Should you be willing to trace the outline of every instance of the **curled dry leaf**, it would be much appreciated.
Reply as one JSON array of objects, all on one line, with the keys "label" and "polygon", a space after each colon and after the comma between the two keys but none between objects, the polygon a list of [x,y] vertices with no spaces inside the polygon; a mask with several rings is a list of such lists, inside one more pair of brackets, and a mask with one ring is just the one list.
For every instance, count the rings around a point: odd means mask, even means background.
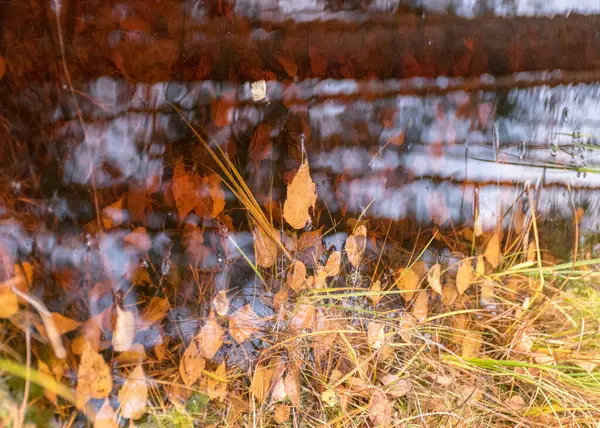
[{"label": "curled dry leaf", "polygon": [[123,386],[118,393],[118,399],[120,404],[121,414],[124,418],[135,420],[141,418],[146,411],[148,396],[148,386],[146,380],[144,371],[141,365],[137,365],[134,370],[130,373]]},{"label": "curled dry leaf", "polygon": [[498,267],[501,261],[500,238],[500,233],[494,233],[491,237],[487,245],[484,255],[486,259],[491,265],[494,268]]},{"label": "curled dry leaf", "polygon": [[119,426],[115,411],[110,404],[109,400],[107,398],[99,410],[96,414],[94,421],[94,428],[118,428]]},{"label": "curled dry leaf", "polygon": [[333,251],[330,255],[325,266],[324,271],[327,277],[338,276],[340,271],[341,257],[341,251]]},{"label": "curled dry leaf", "polygon": [[116,310],[117,312],[117,318],[112,340],[113,349],[117,352],[123,352],[130,348],[133,342],[135,334],[135,318],[132,312],[124,310],[117,306]]},{"label": "curled dry leaf", "polygon": [[333,407],[337,405],[339,401],[339,399],[334,389],[329,388],[322,392],[321,396],[321,400],[324,406],[327,407]]},{"label": "curled dry leaf", "polygon": [[352,265],[356,268],[360,267],[360,262],[366,247],[366,242],[367,230],[364,225],[359,225],[354,231],[352,235],[347,238],[345,245],[345,249],[349,260]]},{"label": "curled dry leaf", "polygon": [[456,287],[459,295],[463,295],[465,291],[469,288],[472,282],[472,265],[470,259],[465,259],[460,261],[458,267],[456,279]]},{"label": "curled dry leaf", "polygon": [[431,289],[439,295],[442,295],[441,272],[441,267],[439,263],[437,263],[432,266],[427,275],[428,282]]},{"label": "curled dry leaf", "polygon": [[211,312],[205,325],[201,329],[196,338],[197,341],[201,350],[201,354],[204,358],[209,359],[213,358],[223,344],[223,330],[217,321],[213,312]]},{"label": "curled dry leaf", "polygon": [[100,354],[93,350],[89,342],[85,341],[77,375],[76,400],[76,405],[79,410],[83,410],[86,403],[91,399],[100,399],[107,398],[112,388],[112,379],[110,369]]},{"label": "curled dry leaf", "polygon": [[297,293],[301,291],[304,288],[306,279],[306,267],[302,261],[295,260],[292,264],[289,272],[287,276],[287,285]]},{"label": "curled dry leaf", "polygon": [[306,160],[300,167],[291,182],[287,187],[287,197],[284,204],[283,213],[285,219],[294,229],[302,229],[310,219],[309,209],[314,209],[317,197],[316,185],[312,180],[310,174],[309,166]]},{"label": "curled dry leaf", "polygon": [[219,316],[226,316],[228,311],[230,302],[229,301],[226,290],[222,290],[217,293],[213,299],[212,304],[214,309]]},{"label": "curled dry leaf", "polygon": [[416,272],[412,268],[403,268],[398,270],[396,274],[396,282],[399,289],[403,291],[401,295],[406,302],[412,300],[416,290],[418,290],[420,282],[420,278]]},{"label": "curled dry leaf", "polygon": [[381,390],[375,390],[372,395],[368,405],[369,411],[369,418],[373,427],[388,427],[392,425],[392,414],[393,408],[386,395]]},{"label": "curled dry leaf", "polygon": [[386,387],[385,389],[386,393],[392,397],[397,398],[401,397],[407,394],[410,390],[410,381],[407,379],[403,379],[396,375],[390,374],[385,374],[381,380],[381,383]]},{"label": "curled dry leaf", "polygon": [[196,382],[201,376],[206,364],[205,360],[202,356],[200,347],[198,341],[194,338],[186,349],[180,361],[179,370],[180,374],[185,385],[190,386]]},{"label": "curled dry leaf", "polygon": [[367,340],[368,344],[371,348],[376,350],[381,348],[385,342],[385,326],[386,325],[374,322],[369,322],[367,330]]},{"label": "curled dry leaf", "polygon": [[421,291],[417,293],[417,294],[414,300],[412,314],[418,321],[423,322],[427,319],[428,313],[428,303],[429,297],[427,291]]},{"label": "curled dry leaf", "polygon": [[247,304],[241,309],[237,311],[229,317],[229,321],[230,333],[235,341],[240,344],[259,332],[264,325],[264,321],[257,315],[249,304]]},{"label": "curled dry leaf", "polygon": [[257,226],[253,233],[256,265],[260,267],[267,268],[271,267],[276,263],[279,250],[278,243],[271,238],[271,236],[277,236],[278,232],[275,228],[271,227],[271,234],[268,234],[261,226]]},{"label": "curled dry leaf", "polygon": [[276,404],[274,410],[274,419],[277,423],[282,424],[286,422],[289,418],[290,414],[290,408],[288,405],[282,404]]}]

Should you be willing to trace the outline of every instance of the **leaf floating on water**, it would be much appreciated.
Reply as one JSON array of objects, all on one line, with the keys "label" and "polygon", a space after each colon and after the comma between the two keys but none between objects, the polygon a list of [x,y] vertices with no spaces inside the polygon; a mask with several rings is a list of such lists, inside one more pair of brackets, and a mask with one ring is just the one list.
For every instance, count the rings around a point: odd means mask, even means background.
[{"label": "leaf floating on water", "polygon": [[274,410],[274,419],[277,423],[282,424],[286,422],[289,418],[290,414],[290,408],[288,405],[282,404],[276,404]]},{"label": "leaf floating on water", "polygon": [[358,268],[364,252],[366,248],[366,242],[367,230],[364,225],[359,225],[354,231],[352,235],[347,238],[345,245],[345,249],[349,260],[352,265],[356,268]]},{"label": "leaf floating on water", "polygon": [[114,332],[113,331],[112,345],[115,352],[123,352],[130,348],[133,342],[135,334],[135,318],[133,312],[122,310],[118,305],[116,309],[117,313],[117,319]]},{"label": "leaf floating on water", "polygon": [[267,98],[266,89],[266,84],[265,80],[260,80],[251,83],[251,91],[252,97],[254,101],[260,101]]},{"label": "leaf floating on water", "polygon": [[428,303],[429,297],[427,291],[421,291],[417,293],[416,297],[413,302],[413,308],[412,315],[419,321],[424,323],[427,318],[428,314]]},{"label": "leaf floating on water", "polygon": [[201,349],[201,354],[204,358],[211,359],[216,354],[223,344],[223,330],[217,321],[214,314],[212,311],[205,325],[201,329],[196,338]]},{"label": "leaf floating on water", "polygon": [[184,353],[180,361],[179,370],[180,374],[185,385],[189,387],[197,381],[201,376],[206,364],[205,360],[202,356],[198,341],[194,338],[193,338]]},{"label": "leaf floating on water", "polygon": [[369,417],[372,427],[388,427],[392,426],[392,412],[393,410],[392,405],[383,392],[379,390],[375,390],[372,395],[368,405],[369,411]]},{"label": "leaf floating on water", "polygon": [[119,426],[115,411],[110,404],[109,400],[107,398],[97,413],[94,422],[94,428],[118,428]]},{"label": "leaf floating on water", "polygon": [[279,250],[278,243],[271,238],[273,236],[277,236],[278,232],[275,228],[271,227],[271,232],[271,236],[260,226],[257,226],[253,233],[256,265],[260,267],[267,268],[271,267],[276,263]]},{"label": "leaf floating on water", "polygon": [[309,209],[314,209],[317,197],[316,185],[311,178],[308,162],[305,160],[298,170],[291,182],[287,187],[287,197],[284,204],[283,211],[284,218],[294,229],[302,229],[310,219]]},{"label": "leaf floating on water", "polygon": [[491,237],[487,245],[484,255],[486,259],[492,266],[494,268],[498,267],[501,261],[500,238],[500,233],[494,233]]},{"label": "leaf floating on water", "polygon": [[427,275],[428,282],[431,289],[439,295],[442,295],[441,272],[441,267],[439,263],[437,263],[432,266]]},{"label": "leaf floating on water", "polygon": [[229,326],[231,335],[236,342],[240,344],[251,337],[259,333],[264,323],[262,319],[257,315],[249,304],[247,304],[241,309],[237,311],[229,317]]},{"label": "leaf floating on water", "polygon": [[112,379],[110,369],[100,354],[93,350],[90,343],[86,339],[78,370],[77,379],[76,396],[77,394],[76,405],[79,410],[83,410],[86,403],[91,399],[100,399],[107,398],[112,389]]},{"label": "leaf floating on water", "polygon": [[217,293],[213,299],[212,304],[218,316],[225,316],[227,315],[230,303],[228,297],[227,299],[227,294],[226,290],[222,290]]},{"label": "leaf floating on water", "polygon": [[456,287],[458,291],[459,295],[463,295],[465,291],[469,288],[472,282],[472,265],[470,259],[465,259],[459,262],[456,279]]},{"label": "leaf floating on water", "polygon": [[417,273],[411,268],[402,268],[397,271],[396,276],[397,287],[401,290],[404,291],[401,295],[405,302],[409,302],[413,298],[415,290],[418,290],[420,282],[420,279]]},{"label": "leaf floating on water", "polygon": [[141,365],[137,365],[133,371],[129,375],[123,386],[118,393],[118,399],[120,404],[121,414],[126,419],[136,420],[142,417],[146,411],[148,398],[148,386],[146,380],[144,371]]},{"label": "leaf floating on water", "polygon": [[179,217],[182,220],[197,206],[197,191],[201,184],[201,179],[196,173],[190,174],[187,173],[182,159],[178,159],[173,172],[173,178],[172,191]]},{"label": "leaf floating on water", "polygon": [[159,297],[152,297],[147,305],[145,306],[140,315],[140,319],[136,321],[136,329],[142,329],[147,328],[153,325],[162,321],[166,314],[169,309],[169,304],[168,299]]},{"label": "leaf floating on water", "polygon": [[330,255],[325,266],[324,270],[327,277],[337,276],[340,272],[341,256],[341,251],[333,251]]},{"label": "leaf floating on water", "polygon": [[287,276],[287,285],[297,293],[301,291],[304,288],[306,279],[306,266],[300,261],[297,260],[293,262],[289,272]]},{"label": "leaf floating on water", "polygon": [[367,329],[367,340],[369,347],[375,350],[380,349],[384,345],[385,341],[385,326],[386,325],[374,322],[369,322]]}]

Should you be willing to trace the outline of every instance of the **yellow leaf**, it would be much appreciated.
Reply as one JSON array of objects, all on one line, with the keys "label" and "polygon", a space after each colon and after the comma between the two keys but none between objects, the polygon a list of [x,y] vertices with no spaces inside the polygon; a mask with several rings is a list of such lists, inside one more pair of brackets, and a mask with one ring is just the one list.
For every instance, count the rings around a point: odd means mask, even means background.
[{"label": "yellow leaf", "polygon": [[220,348],[223,342],[222,338],[224,333],[223,330],[217,321],[213,312],[211,312],[205,325],[201,329],[196,338],[199,344],[201,351],[201,355],[205,358],[209,359],[213,358]]},{"label": "yellow leaf", "polygon": [[183,381],[186,386],[190,386],[196,382],[200,377],[205,367],[205,360],[202,356],[198,341],[194,338],[193,338],[184,353],[180,361],[179,371]]},{"label": "yellow leaf", "polygon": [[207,376],[206,380],[207,382],[207,394],[211,400],[222,400],[226,397],[227,393],[227,383],[218,380],[215,378],[223,379],[225,378],[227,371],[226,365],[224,361],[217,367],[217,368],[213,374],[215,377]]},{"label": "yellow leaf", "polygon": [[111,406],[109,401],[107,398],[97,413],[95,417],[94,424],[94,428],[118,428],[119,426],[115,412]]},{"label": "yellow leaf", "polygon": [[218,316],[226,316],[229,308],[230,303],[228,299],[226,290],[222,290],[217,293],[213,299],[212,304]]},{"label": "yellow leaf", "polygon": [[441,272],[441,267],[439,263],[437,263],[432,266],[427,275],[428,282],[430,287],[434,291],[439,295],[442,295]]},{"label": "yellow leaf", "polygon": [[282,424],[286,422],[289,418],[290,414],[290,408],[288,405],[282,404],[276,404],[274,410],[274,419],[277,423]]},{"label": "yellow leaf", "polygon": [[323,403],[324,406],[329,407],[334,407],[339,401],[337,395],[333,389],[326,389],[321,395],[321,399]]},{"label": "yellow leaf", "polygon": [[455,302],[458,297],[458,293],[457,288],[454,283],[448,283],[448,282],[443,286],[442,295],[442,301],[446,306],[450,306]]},{"label": "yellow leaf", "polygon": [[478,356],[482,343],[482,338],[481,333],[473,331],[468,331],[464,336],[462,346],[462,358],[473,358]]},{"label": "yellow leaf", "polygon": [[302,229],[310,219],[309,209],[312,208],[314,209],[317,197],[316,185],[311,179],[308,162],[306,160],[300,167],[291,182],[287,188],[287,197],[283,209],[283,215],[285,219],[294,229]]},{"label": "yellow leaf", "polygon": [[392,425],[392,413],[393,409],[391,404],[383,392],[379,390],[375,390],[371,397],[368,407],[369,409],[369,417],[372,427],[388,427]]},{"label": "yellow leaf", "polygon": [[399,376],[391,374],[385,374],[381,380],[381,383],[386,387],[385,389],[386,393],[392,397],[397,398],[401,397],[407,394],[410,390],[410,381],[407,379],[401,379]]},{"label": "yellow leaf", "polygon": [[141,320],[137,321],[136,329],[142,329],[147,328],[154,324],[159,323],[165,317],[167,312],[169,308],[169,304],[168,299],[159,297],[152,297],[147,305],[145,306],[140,315],[139,319]]},{"label": "yellow leaf", "polygon": [[256,369],[253,376],[251,384],[251,391],[254,396],[260,404],[266,400],[271,382],[273,374],[273,369],[265,365],[259,365]]},{"label": "yellow leaf", "polygon": [[484,256],[491,265],[494,268],[498,267],[501,261],[500,238],[500,233],[494,233],[491,237],[488,243],[485,251]]},{"label": "yellow leaf", "polygon": [[145,350],[144,345],[140,343],[137,343],[132,345],[125,351],[116,356],[114,360],[118,365],[130,365],[139,364],[143,362],[146,358],[146,354]]},{"label": "yellow leaf", "polygon": [[418,292],[413,303],[413,309],[412,314],[418,321],[423,322],[427,319],[428,313],[428,303],[429,297],[427,291]]},{"label": "yellow leaf", "polygon": [[133,342],[135,334],[135,318],[133,313],[129,311],[123,310],[118,306],[116,307],[117,315],[117,319],[114,332],[113,331],[112,345],[115,352],[123,352],[130,348]]},{"label": "yellow leaf", "polygon": [[480,255],[477,257],[476,268],[476,274],[480,276],[484,275],[485,273],[485,265],[484,256]]},{"label": "yellow leaf", "polygon": [[352,265],[356,268],[360,267],[360,262],[366,247],[366,242],[367,230],[364,225],[360,225],[354,230],[353,235],[349,236],[346,241],[345,245],[345,249],[349,260]]},{"label": "yellow leaf", "polygon": [[107,398],[112,389],[112,379],[110,369],[100,354],[93,350],[89,342],[85,341],[81,358],[78,370],[76,392],[77,396],[76,403],[78,409],[83,410],[86,403],[91,399],[100,399]]},{"label": "yellow leaf", "polygon": [[380,300],[383,296],[381,294],[377,294],[381,291],[381,285],[380,280],[375,280],[371,285],[370,290],[373,294],[368,295],[368,297],[374,305],[377,305]]},{"label": "yellow leaf", "polygon": [[207,177],[209,187],[209,191],[212,201],[212,208],[210,214],[211,218],[215,218],[222,212],[225,207],[225,193],[222,188],[221,179],[218,175],[213,173]]},{"label": "yellow leaf", "polygon": [[420,279],[416,272],[410,268],[402,268],[397,271],[396,275],[396,279],[397,287],[404,292],[400,294],[407,303],[413,298],[415,292],[418,288],[420,283]]},{"label": "yellow leaf", "polygon": [[124,418],[135,420],[141,418],[146,411],[148,396],[148,387],[143,369],[141,365],[137,365],[133,371],[129,375],[123,386],[118,393],[118,399],[120,404],[121,414]]},{"label": "yellow leaf", "polygon": [[304,288],[306,279],[306,267],[303,262],[297,260],[293,262],[289,272],[287,276],[287,285],[291,288],[298,293]]},{"label": "yellow leaf", "polygon": [[298,303],[296,306],[294,315],[290,321],[290,325],[295,328],[301,330],[306,329],[310,329],[314,326],[315,312],[315,307],[311,304],[306,304]]},{"label": "yellow leaf", "polygon": [[376,350],[381,348],[385,342],[385,325],[379,323],[373,322],[369,322],[367,329],[367,340],[368,344],[372,349]]},{"label": "yellow leaf", "polygon": [[273,236],[277,236],[278,232],[275,228],[271,227],[271,232],[271,236],[262,228],[258,225],[253,232],[256,265],[260,267],[267,268],[272,266],[276,263],[279,250],[279,244],[270,237]]},{"label": "yellow leaf", "polygon": [[324,271],[327,277],[338,276],[340,271],[341,255],[341,251],[334,251],[329,257],[325,266]]},{"label": "yellow leaf", "polygon": [[536,260],[537,250],[537,248],[534,240],[533,240],[529,242],[526,255],[526,261],[528,262],[532,262]]},{"label": "yellow leaf", "polygon": [[62,335],[72,331],[78,328],[81,324],[81,322],[76,321],[67,317],[66,317],[59,313],[53,312],[51,315],[59,334]]},{"label": "yellow leaf", "polygon": [[2,303],[0,306],[0,318],[8,318],[17,313],[19,309],[18,299],[16,294],[12,290],[8,284],[0,284],[0,300]]},{"label": "yellow leaf", "polygon": [[285,392],[294,406],[299,407],[300,405],[300,392],[299,371],[298,367],[292,364],[287,367],[287,373],[284,379],[284,386]]},{"label": "yellow leaf", "polygon": [[248,304],[241,309],[237,311],[229,317],[229,326],[231,335],[236,342],[240,344],[260,331],[264,323],[258,315],[253,310],[251,306]]},{"label": "yellow leaf", "polygon": [[459,262],[458,267],[456,279],[456,287],[459,295],[463,295],[466,290],[470,287],[472,280],[472,265],[470,259],[465,259]]}]

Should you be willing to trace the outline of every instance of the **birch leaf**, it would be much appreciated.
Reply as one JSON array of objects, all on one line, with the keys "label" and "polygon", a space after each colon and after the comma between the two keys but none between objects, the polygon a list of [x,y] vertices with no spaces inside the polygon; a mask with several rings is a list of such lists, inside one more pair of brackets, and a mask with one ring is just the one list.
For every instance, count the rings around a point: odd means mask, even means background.
[{"label": "birch leaf", "polygon": [[297,293],[301,291],[305,284],[306,278],[306,267],[303,262],[297,260],[292,263],[290,270],[287,276],[287,285],[291,288]]},{"label": "birch leaf", "polygon": [[217,321],[214,314],[212,311],[205,325],[201,329],[197,336],[198,343],[200,344],[201,354],[204,358],[209,359],[213,358],[223,344],[223,330]]},{"label": "birch leaf", "polygon": [[141,418],[146,411],[148,398],[148,386],[146,380],[144,371],[141,365],[137,365],[133,371],[130,374],[118,394],[118,398],[121,410],[121,415],[125,418],[135,420]]},{"label": "birch leaf", "polygon": [[278,232],[275,228],[272,228],[272,234],[271,236],[261,227],[257,226],[253,233],[256,265],[260,267],[267,268],[271,267],[276,263],[279,250],[278,243],[271,238],[273,236],[277,236]]},{"label": "birch leaf", "polygon": [[205,367],[205,360],[202,356],[198,341],[194,338],[186,349],[180,361],[179,371],[183,381],[186,386],[190,386],[196,382],[200,377]]},{"label": "birch leaf", "polygon": [[229,321],[230,332],[232,336],[237,343],[242,343],[259,332],[264,324],[263,320],[257,315],[249,304],[248,304],[230,316]]},{"label": "birch leaf", "polygon": [[456,287],[458,291],[459,295],[463,295],[465,291],[469,288],[472,282],[472,265],[470,259],[465,259],[460,261],[458,267],[456,279]]},{"label": "birch leaf", "polygon": [[415,292],[418,288],[420,283],[420,279],[417,273],[411,268],[403,268],[398,271],[396,275],[397,279],[397,287],[401,290],[406,292],[400,294],[407,303],[413,298]]},{"label": "birch leaf", "polygon": [[135,334],[135,318],[132,312],[124,310],[117,306],[116,310],[117,312],[117,319],[114,332],[113,331],[112,345],[115,352],[123,352],[131,347]]},{"label": "birch leaf", "polygon": [[78,370],[76,393],[77,397],[76,401],[76,405],[79,410],[83,410],[86,403],[91,399],[100,399],[107,398],[112,388],[112,379],[110,369],[100,354],[93,350],[89,341],[85,341],[82,355]]},{"label": "birch leaf", "polygon": [[383,345],[385,341],[385,326],[386,325],[374,322],[369,322],[367,329],[367,340],[369,347],[375,350],[380,349]]},{"label": "birch leaf", "polygon": [[429,297],[427,291],[419,291],[413,303],[413,309],[412,314],[418,321],[423,322],[427,319],[428,313],[428,303]]},{"label": "birch leaf", "polygon": [[306,160],[300,167],[291,182],[287,187],[287,197],[283,209],[283,215],[285,219],[294,229],[302,229],[310,219],[309,209],[312,208],[314,209],[317,197],[316,185],[312,180],[310,174],[309,166]]},{"label": "birch leaf", "polygon": [[427,275],[428,282],[431,289],[439,295],[442,295],[441,272],[441,267],[439,263],[437,263],[432,266]]},{"label": "birch leaf", "polygon": [[492,266],[494,268],[498,267],[501,261],[500,240],[500,233],[494,233],[490,239],[487,245],[484,255],[486,259]]},{"label": "birch leaf", "polygon": [[364,225],[359,225],[354,231],[352,235],[347,238],[345,245],[345,249],[349,260],[352,265],[356,268],[360,267],[360,262],[366,247],[366,242],[367,230]]}]

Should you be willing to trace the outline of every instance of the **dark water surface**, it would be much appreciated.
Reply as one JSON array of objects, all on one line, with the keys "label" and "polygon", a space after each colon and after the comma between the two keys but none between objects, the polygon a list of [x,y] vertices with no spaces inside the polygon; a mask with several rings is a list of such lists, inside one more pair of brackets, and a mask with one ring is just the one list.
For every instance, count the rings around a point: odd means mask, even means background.
[{"label": "dark water surface", "polygon": [[[171,196],[173,170],[177,158],[203,176],[219,170],[180,116],[187,118],[204,136],[227,152],[261,205],[269,208],[277,227],[290,176],[306,155],[319,194],[313,226],[337,226],[323,240],[323,250],[342,249],[349,219],[361,215],[382,239],[391,221],[393,231],[386,251],[393,257],[422,231],[436,226],[446,233],[474,226],[476,210],[484,232],[502,222],[505,230],[525,221],[535,203],[543,244],[558,258],[568,258],[576,241],[593,254],[600,221],[600,5],[597,1],[420,1],[380,0],[59,1],[3,2],[1,52],[8,66],[0,84],[0,243],[5,274],[17,260],[33,260],[46,275],[37,279],[36,294],[53,310],[81,320],[105,310],[118,298],[131,305],[153,295],[168,295],[173,309],[165,325],[144,331],[135,341],[151,347],[168,336],[190,338],[210,306],[201,296],[227,289],[234,309],[251,301],[262,316],[273,310],[256,298],[257,279],[232,242],[253,258],[253,240],[244,214],[231,192],[227,191],[225,212],[232,221],[191,216],[179,218]],[[122,199],[119,225],[98,231],[96,213]],[[124,241],[134,227],[145,227],[151,241],[147,252]],[[232,362],[241,361],[256,349],[250,341],[245,348],[220,351]],[[185,226],[200,231],[202,245],[191,250],[183,237]],[[266,98],[253,100],[251,82],[266,80]],[[99,282],[109,284],[107,293],[91,294]],[[146,281],[136,280],[140,268],[149,272]],[[577,234],[574,219],[579,208]]]}]

